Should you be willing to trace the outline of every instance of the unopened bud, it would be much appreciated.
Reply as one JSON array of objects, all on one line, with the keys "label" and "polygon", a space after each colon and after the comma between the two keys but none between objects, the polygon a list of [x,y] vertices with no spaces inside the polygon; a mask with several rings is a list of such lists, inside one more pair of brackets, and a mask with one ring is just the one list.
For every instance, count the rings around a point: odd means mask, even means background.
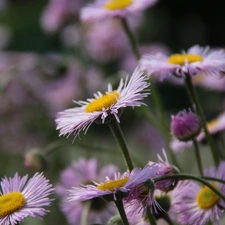
[{"label": "unopened bud", "polygon": [[197,115],[190,110],[188,112],[185,110],[181,111],[177,114],[178,115],[172,116],[171,126],[171,130],[175,137],[180,140],[183,141],[187,141],[191,140],[196,137],[199,133],[201,129],[201,121]]},{"label": "unopened bud", "polygon": [[114,215],[116,216],[111,217],[107,224],[108,225],[123,225],[123,223],[121,217],[118,215]]},{"label": "unopened bud", "polygon": [[31,169],[37,171],[43,171],[45,170],[47,166],[47,162],[45,157],[37,150],[39,149],[33,149],[29,151],[24,155],[24,164],[26,168]]}]

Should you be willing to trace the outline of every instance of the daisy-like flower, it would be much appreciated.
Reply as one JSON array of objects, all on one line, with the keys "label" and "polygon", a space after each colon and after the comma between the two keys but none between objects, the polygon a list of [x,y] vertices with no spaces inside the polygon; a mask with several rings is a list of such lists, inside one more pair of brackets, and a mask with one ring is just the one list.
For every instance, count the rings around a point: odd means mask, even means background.
[{"label": "daisy-like flower", "polygon": [[60,201],[61,209],[68,221],[72,225],[81,225],[82,212],[86,209],[84,208],[90,206],[89,211],[87,219],[88,224],[93,223],[105,224],[108,220],[108,218],[116,214],[117,210],[113,203],[107,202],[100,198],[99,197],[91,199],[92,200],[82,202],[76,201],[68,202],[66,192],[66,190],[74,186],[78,186],[83,183],[88,184],[92,183],[92,180],[100,180],[104,179],[107,174],[109,178],[113,178],[114,172],[118,171],[117,167],[113,165],[107,165],[100,169],[98,168],[98,164],[96,159],[92,158],[88,160],[82,158],[78,161],[74,161],[71,166],[67,167],[66,169],[61,172],[60,179],[60,183],[56,187],[56,192],[60,197]]},{"label": "daisy-like flower", "polygon": [[186,52],[183,51],[181,54],[174,54],[170,56],[167,56],[160,53],[149,55],[144,55],[141,59],[139,63],[142,70],[146,70],[149,75],[157,76],[162,80],[172,75],[175,75],[179,77],[185,77],[186,73],[192,76],[202,73],[207,75],[211,75],[222,76],[225,71],[225,61],[223,60],[225,57],[225,51],[222,49],[217,50],[217,49],[213,50],[208,47],[201,47],[197,45],[192,47]]},{"label": "daisy-like flower", "polygon": [[117,199],[122,197],[123,198],[128,196],[130,190],[141,183],[142,183],[148,180],[153,176],[156,174],[156,169],[155,164],[154,164],[146,166],[144,169],[134,168],[131,172],[127,171],[122,174],[118,173],[120,172],[114,173],[114,179],[110,179],[109,177],[106,177],[105,181],[103,182],[98,183],[93,181],[94,185],[84,185],[80,187],[75,187],[71,189],[68,191],[69,197],[68,196],[69,201],[85,201],[98,197],[104,197],[108,199],[109,200],[117,200]]},{"label": "daisy-like flower", "polygon": [[113,116],[119,123],[119,118],[118,114],[120,109],[130,106],[134,107],[137,106],[145,105],[141,100],[149,95],[148,88],[150,84],[145,80],[147,79],[143,74],[143,73],[136,69],[130,79],[127,77],[125,81],[121,78],[118,88],[114,91],[111,84],[108,85],[108,90],[104,95],[100,92],[94,94],[95,99],[87,99],[87,101],[76,101],[74,102],[81,106],[70,109],[68,109],[62,112],[59,112],[56,120],[57,128],[55,129],[60,130],[60,135],[68,134],[68,136],[73,133],[75,137],[83,130],[85,134],[89,127],[97,118],[101,117],[101,121],[103,124],[108,116]]},{"label": "daisy-like flower", "polygon": [[8,177],[3,178],[0,184],[0,225],[15,225],[19,223],[17,222],[23,221],[25,217],[29,216],[37,218],[40,218],[45,215],[48,211],[44,207],[50,205],[52,200],[48,197],[53,191],[52,186],[46,178],[41,174],[36,173],[33,177],[28,180],[28,175],[21,177],[16,173],[13,178],[6,178]]},{"label": "daisy-like flower", "polygon": [[111,17],[119,17],[123,18],[129,16],[127,15],[135,14],[139,13],[145,9],[151,6],[157,2],[157,0],[96,0],[95,3],[89,5],[83,8],[81,12],[81,19],[84,21],[91,21],[108,18]]},{"label": "daisy-like flower", "polygon": [[[214,135],[225,130],[225,112],[223,112],[216,118],[206,123],[207,128],[210,134],[213,135]],[[185,148],[189,148],[192,146],[193,142],[191,141],[186,142],[178,141],[180,140],[174,138],[171,142],[170,145],[171,149],[175,152],[179,152],[185,149]],[[203,130],[202,130],[196,138],[196,139],[198,142],[202,142],[205,138],[205,134]]]},{"label": "daisy-like flower", "polygon": [[[179,183],[177,187],[173,193],[172,204],[173,210],[177,215],[177,219],[179,224],[184,225],[190,225],[188,224],[197,225],[204,225],[208,221],[213,222],[211,223],[219,224],[219,221],[222,216],[224,212],[225,206],[225,202],[220,199],[219,196],[214,193],[211,189],[206,186],[202,186],[196,182],[190,181],[184,181]],[[217,171],[214,167],[205,171],[205,175],[218,178],[224,180],[225,180],[225,172],[224,174],[225,167],[225,163],[224,161],[220,163]],[[216,188],[224,195],[225,193],[225,185],[217,182],[213,182],[212,185]]]}]

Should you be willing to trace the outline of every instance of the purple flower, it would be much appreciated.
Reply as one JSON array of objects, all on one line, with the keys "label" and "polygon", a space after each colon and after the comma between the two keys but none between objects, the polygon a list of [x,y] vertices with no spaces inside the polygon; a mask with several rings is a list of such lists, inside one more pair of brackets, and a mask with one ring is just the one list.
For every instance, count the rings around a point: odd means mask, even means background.
[{"label": "purple flower", "polygon": [[190,110],[187,112],[186,110],[182,110],[184,111],[180,111],[177,115],[171,117],[171,130],[175,137],[180,140],[182,141],[186,141],[191,140],[196,137],[199,133],[201,129],[201,121],[199,117],[194,113]]},{"label": "purple flower", "polygon": [[[220,219],[223,215],[225,207],[225,202],[216,195],[211,189],[206,186],[202,186],[194,181],[184,181],[179,183],[176,189],[174,190],[173,195],[172,204],[173,210],[177,215],[177,220],[179,224],[184,225],[192,224],[193,225],[204,225],[208,221],[218,224]],[[225,180],[225,172],[224,174],[225,167],[225,163],[223,160],[220,164],[217,170],[214,167],[204,171],[204,174],[208,176],[215,177],[220,179]],[[225,186],[223,183],[214,182],[210,183],[216,188],[224,195],[225,193]]]},{"label": "purple flower", "polygon": [[96,0],[94,3],[87,6],[82,9],[81,14],[81,19],[84,21],[92,21],[101,19],[105,19],[108,17],[121,17],[123,18],[129,16],[127,15],[135,14],[139,13],[145,9],[151,6],[158,1],[156,0]]},{"label": "purple flower", "polygon": [[153,75],[158,76],[162,80],[170,76],[175,75],[181,77],[185,77],[185,74],[188,74],[192,76],[196,75],[200,73],[203,73],[207,75],[211,75],[222,76],[225,70],[225,61],[223,60],[225,57],[225,52],[223,49],[219,49],[213,50],[208,47],[201,47],[197,45],[188,49],[187,53],[183,51],[181,54],[176,54],[169,56],[164,55],[160,53],[148,55],[143,56],[140,61],[140,67],[142,70],[146,70],[149,75]]},{"label": "purple flower", "polygon": [[74,102],[81,106],[70,109],[68,109],[62,112],[59,112],[56,120],[57,128],[55,129],[60,130],[60,135],[73,134],[75,135],[75,138],[82,130],[86,133],[89,127],[97,118],[101,117],[101,122],[104,123],[107,117],[111,115],[119,122],[119,118],[118,114],[120,109],[125,107],[132,106],[132,107],[145,105],[141,100],[149,95],[148,88],[150,84],[145,80],[147,79],[137,68],[129,80],[128,75],[125,81],[121,78],[118,88],[114,91],[111,84],[108,85],[108,91],[104,94],[97,92],[94,96],[95,98],[91,99],[87,99],[87,101],[76,101]]},{"label": "purple flower", "polygon": [[115,206],[111,203],[107,202],[100,198],[94,198],[89,201],[79,202],[81,201],[68,201],[67,199],[66,190],[72,188],[70,187],[79,186],[82,184],[91,184],[93,180],[100,180],[104,179],[107,174],[109,178],[113,178],[114,173],[118,170],[116,166],[112,165],[108,165],[99,170],[98,165],[96,159],[93,158],[88,160],[84,159],[80,159],[79,161],[74,161],[72,165],[61,172],[60,179],[60,183],[56,187],[56,192],[60,197],[61,205],[61,209],[65,215],[68,221],[72,225],[81,225],[81,220],[82,212],[89,203],[90,207],[88,218],[89,223],[98,223],[103,224],[107,222],[108,218],[112,216],[117,211]]},{"label": "purple flower", "polygon": [[0,184],[0,225],[15,225],[19,223],[17,222],[23,221],[24,218],[28,216],[34,217],[39,219],[43,216],[48,212],[50,212],[43,207],[50,205],[52,200],[48,197],[53,191],[52,186],[46,178],[41,174],[37,173],[31,178],[27,182],[28,175],[21,177],[16,173],[13,178],[6,178],[8,177],[3,178]]}]

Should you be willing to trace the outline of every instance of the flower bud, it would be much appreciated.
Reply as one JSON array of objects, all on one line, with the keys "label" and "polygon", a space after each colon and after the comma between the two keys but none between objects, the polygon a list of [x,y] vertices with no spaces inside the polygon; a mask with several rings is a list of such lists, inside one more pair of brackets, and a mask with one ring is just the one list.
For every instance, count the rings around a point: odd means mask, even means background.
[{"label": "flower bud", "polygon": [[184,111],[180,111],[177,115],[171,117],[171,130],[175,137],[181,141],[188,141],[196,137],[199,133],[201,129],[201,121],[197,115],[190,110],[187,112],[186,110],[182,110]]},{"label": "flower bud", "polygon": [[24,156],[24,164],[26,168],[31,169],[37,171],[43,171],[45,170],[47,166],[47,162],[45,157],[36,149],[32,149],[27,152],[26,153]]},{"label": "flower bud", "polygon": [[111,217],[107,224],[108,225],[123,225],[123,223],[120,216],[118,215],[114,215],[116,216]]}]

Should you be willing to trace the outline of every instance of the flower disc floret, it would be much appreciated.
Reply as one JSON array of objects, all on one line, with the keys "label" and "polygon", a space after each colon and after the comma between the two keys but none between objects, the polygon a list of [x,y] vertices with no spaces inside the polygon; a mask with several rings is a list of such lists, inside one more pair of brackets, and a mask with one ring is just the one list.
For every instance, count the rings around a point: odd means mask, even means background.
[{"label": "flower disc floret", "polygon": [[88,113],[96,112],[101,111],[106,108],[109,108],[117,102],[117,100],[120,96],[121,95],[117,92],[109,92],[109,93],[102,96],[89,103],[86,107],[85,112]]},{"label": "flower disc floret", "polygon": [[25,201],[24,195],[19,192],[13,192],[11,193],[10,193],[0,196],[0,218],[4,217],[23,208],[25,204],[26,200]]},{"label": "flower disc floret", "polygon": [[184,54],[174,54],[170,56],[168,60],[168,63],[173,64],[178,64],[182,66],[186,64],[187,63],[202,62],[203,60],[202,56],[198,55]]},{"label": "flower disc floret", "polygon": [[104,7],[109,10],[114,10],[123,9],[132,4],[133,1],[131,0],[111,0],[107,2]]},{"label": "flower disc floret", "polygon": [[[206,186],[205,186],[201,188],[196,197],[197,199],[197,203],[200,208],[205,209],[211,208],[216,205],[219,201],[219,196],[208,187]],[[213,184],[214,187],[218,189],[218,186],[215,184]]]},{"label": "flower disc floret", "polygon": [[110,190],[112,192],[117,189],[121,188],[122,187],[126,184],[129,179],[129,177],[125,176],[125,177],[117,179],[118,180],[109,180],[103,183],[101,183],[96,187],[99,189],[103,191]]}]

